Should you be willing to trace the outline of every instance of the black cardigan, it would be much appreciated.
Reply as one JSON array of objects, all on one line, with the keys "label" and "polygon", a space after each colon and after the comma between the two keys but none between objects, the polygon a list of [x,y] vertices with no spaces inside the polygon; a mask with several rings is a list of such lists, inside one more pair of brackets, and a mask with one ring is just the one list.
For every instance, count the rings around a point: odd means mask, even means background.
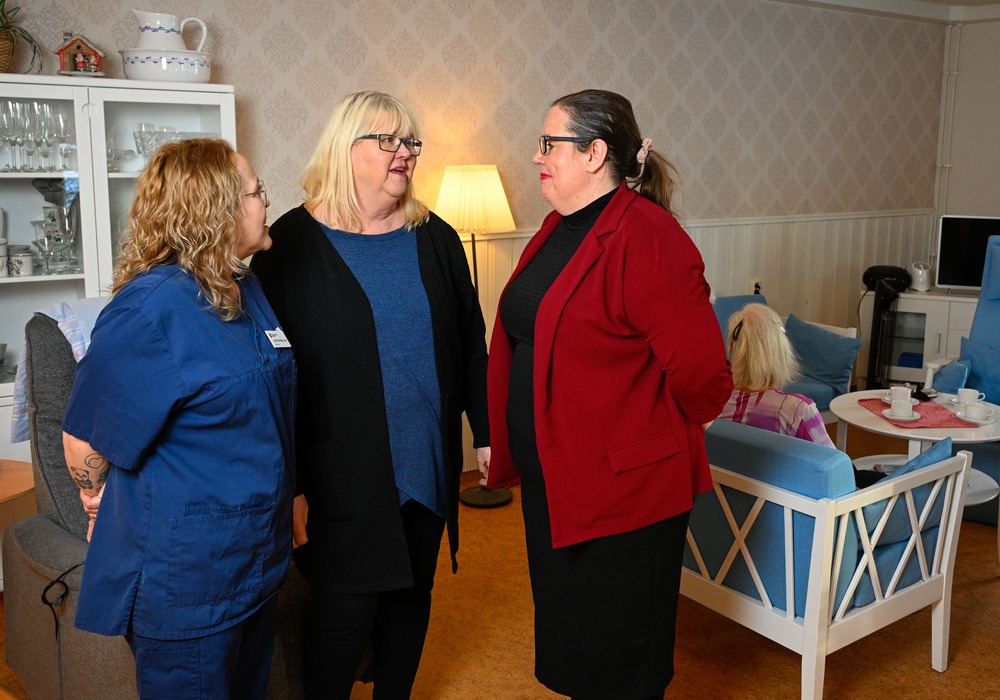
[{"label": "black cardigan", "polygon": [[[413,584],[392,466],[381,372],[373,317],[366,294],[317,222],[302,205],[286,213],[271,227],[272,249],[255,254],[251,264],[287,336],[297,362],[299,379],[296,448],[298,488],[309,501],[308,544],[295,550],[296,563],[308,579],[322,581],[325,588],[347,593],[386,591]],[[485,325],[461,241],[453,228],[432,213],[429,220],[415,229],[420,273],[429,302],[442,410],[442,443],[447,482],[448,533],[454,569],[458,542],[458,493],[462,462],[461,412],[467,412],[476,447],[489,445],[486,400],[486,361]]]}]

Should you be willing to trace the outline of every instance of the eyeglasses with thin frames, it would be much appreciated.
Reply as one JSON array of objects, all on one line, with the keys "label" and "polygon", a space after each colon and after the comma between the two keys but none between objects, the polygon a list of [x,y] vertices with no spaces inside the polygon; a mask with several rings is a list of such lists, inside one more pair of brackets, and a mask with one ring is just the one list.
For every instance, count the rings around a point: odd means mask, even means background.
[{"label": "eyeglasses with thin frames", "polygon": [[262,179],[257,180],[258,188],[254,192],[246,193],[241,196],[246,197],[257,197],[261,199],[265,207],[269,207],[269,202],[265,185]]},{"label": "eyeglasses with thin frames", "polygon": [[401,145],[405,145],[412,156],[419,156],[422,148],[422,141],[412,138],[404,138],[391,134],[370,134],[361,136],[356,140],[377,140],[380,149],[384,151],[394,153],[398,151]]},{"label": "eyeglasses with thin frames", "polygon": [[556,142],[569,142],[581,144],[589,143],[595,140],[594,138],[566,136],[555,136],[543,135],[539,137],[538,148],[542,155],[547,155],[551,147],[551,143]]}]

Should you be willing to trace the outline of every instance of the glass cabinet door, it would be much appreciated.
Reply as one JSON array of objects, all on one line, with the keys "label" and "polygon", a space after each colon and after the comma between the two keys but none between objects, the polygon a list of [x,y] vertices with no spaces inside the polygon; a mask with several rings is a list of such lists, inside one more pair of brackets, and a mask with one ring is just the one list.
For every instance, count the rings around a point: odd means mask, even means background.
[{"label": "glass cabinet door", "polygon": [[106,156],[94,165],[97,192],[95,213],[99,256],[99,277],[102,288],[110,286],[115,262],[120,249],[119,237],[126,226],[129,208],[134,195],[135,181],[153,151],[165,142],[195,137],[222,137],[235,145],[235,126],[231,95],[227,99],[219,94],[179,91],[140,91],[124,89],[91,89],[90,98],[96,107],[92,127],[95,153],[102,149]]},{"label": "glass cabinet door", "polygon": [[88,126],[79,121],[86,91],[76,88],[1,83],[0,88],[0,237],[7,242],[0,245],[0,345],[7,344],[0,366],[0,397],[10,397],[15,368],[21,357],[24,325],[34,311],[45,309],[61,301],[89,294],[86,271],[88,264],[96,266],[95,248],[87,239],[83,200],[93,196],[93,179],[88,175],[81,178],[78,167],[81,143],[89,150]]}]

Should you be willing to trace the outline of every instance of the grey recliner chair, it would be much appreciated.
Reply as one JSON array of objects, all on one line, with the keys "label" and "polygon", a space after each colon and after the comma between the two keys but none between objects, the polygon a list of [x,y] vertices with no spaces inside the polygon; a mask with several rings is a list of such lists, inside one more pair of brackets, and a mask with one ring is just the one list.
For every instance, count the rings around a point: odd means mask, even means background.
[{"label": "grey recliner chair", "polygon": [[[4,600],[6,623],[6,660],[33,700],[67,699],[76,700],[115,700],[136,698],[134,661],[130,650],[122,637],[106,637],[78,630],[74,626],[78,590],[88,546],[86,539],[87,520],[63,457],[62,422],[77,367],[70,347],[54,320],[38,313],[26,324],[26,370],[30,436],[37,514],[18,520],[7,528],[3,537]],[[302,636],[301,631],[309,595],[308,586],[293,564],[279,593],[278,630],[268,686],[269,698],[296,699],[303,697],[300,676]]]}]

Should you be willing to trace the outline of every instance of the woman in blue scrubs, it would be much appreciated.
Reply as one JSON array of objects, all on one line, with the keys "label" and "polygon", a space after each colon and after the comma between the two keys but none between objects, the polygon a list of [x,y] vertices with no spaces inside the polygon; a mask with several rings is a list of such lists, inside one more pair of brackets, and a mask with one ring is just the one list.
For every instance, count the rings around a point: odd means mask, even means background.
[{"label": "woman in blue scrubs", "polygon": [[264,698],[275,630],[276,594],[292,551],[293,441],[296,371],[292,352],[257,281],[240,260],[271,246],[266,220],[267,192],[249,162],[220,139],[194,139],[161,146],[138,179],[114,281],[113,297],[96,322],[90,347],[79,365],[64,423],[66,461],[90,512],[100,499],[81,587],[76,623],[80,629],[107,635],[125,635],[136,659],[137,689],[141,698]]}]

